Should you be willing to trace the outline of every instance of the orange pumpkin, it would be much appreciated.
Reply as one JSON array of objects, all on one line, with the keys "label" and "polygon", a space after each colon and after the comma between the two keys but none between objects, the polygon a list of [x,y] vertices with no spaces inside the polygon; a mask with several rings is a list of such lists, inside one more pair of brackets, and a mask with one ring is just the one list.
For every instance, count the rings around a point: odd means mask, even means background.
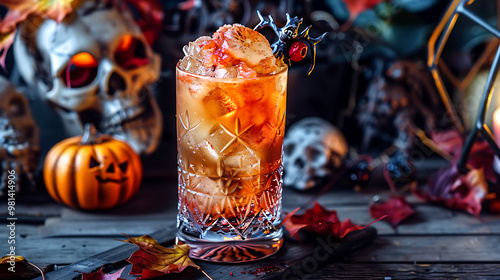
[{"label": "orange pumpkin", "polygon": [[57,201],[73,208],[89,210],[108,209],[124,203],[130,199],[139,189],[142,178],[142,164],[138,155],[124,142],[114,139],[107,135],[97,135],[95,127],[91,125],[86,125],[84,135],[66,139],[55,145],[48,153],[45,160],[43,173],[46,186],[51,197]]}]

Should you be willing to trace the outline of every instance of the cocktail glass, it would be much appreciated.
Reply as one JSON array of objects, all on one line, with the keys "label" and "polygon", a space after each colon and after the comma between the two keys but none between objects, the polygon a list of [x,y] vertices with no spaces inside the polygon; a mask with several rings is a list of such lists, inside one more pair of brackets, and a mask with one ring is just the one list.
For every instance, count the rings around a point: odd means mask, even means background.
[{"label": "cocktail glass", "polygon": [[185,243],[191,246],[190,257],[217,262],[241,262],[260,259],[276,253],[283,244],[282,233],[280,226],[282,187],[282,153],[286,111],[287,69],[275,74],[250,78],[213,78],[189,73],[177,68],[177,92],[176,101],[178,168],[178,243]]}]

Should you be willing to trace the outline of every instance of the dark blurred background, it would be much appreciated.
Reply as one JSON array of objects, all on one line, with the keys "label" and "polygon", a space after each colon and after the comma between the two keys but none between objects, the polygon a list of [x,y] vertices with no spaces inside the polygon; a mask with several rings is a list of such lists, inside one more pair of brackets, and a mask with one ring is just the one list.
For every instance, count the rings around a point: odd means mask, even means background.
[{"label": "dark blurred background", "polygon": [[[343,132],[351,146],[360,147],[364,129],[359,123],[358,115],[367,101],[367,89],[373,78],[388,69],[395,61],[404,60],[410,61],[421,68],[426,69],[427,43],[430,35],[449,3],[447,0],[406,0],[384,1],[361,12],[354,22],[350,22],[347,2],[356,2],[351,0],[293,0],[271,1],[239,0],[161,1],[165,15],[160,37],[153,47],[162,57],[162,76],[153,88],[164,117],[164,127],[161,145],[153,154],[144,157],[146,177],[153,178],[175,176],[176,167],[175,110],[175,65],[182,56],[182,46],[202,35],[210,35],[220,26],[226,23],[240,23],[253,28],[258,22],[256,10],[260,10],[263,15],[272,14],[279,28],[286,23],[285,13],[304,18],[304,26],[312,25],[311,36],[317,36],[325,32],[330,32],[326,39],[317,46],[316,68],[310,76],[306,75],[310,60],[310,55],[300,63],[296,63],[290,68],[288,86],[287,127],[306,116],[319,116],[338,126]],[[453,31],[443,57],[449,64],[451,70],[458,75],[465,73],[482,50],[489,37],[481,28],[471,28],[465,20],[461,20]],[[32,108],[41,131],[41,148],[43,156],[55,143],[66,138],[56,115],[44,104],[38,104],[31,99]],[[0,69],[0,74],[11,78],[22,86],[22,82],[17,78],[10,49],[7,59],[7,71]],[[477,12],[493,18],[496,10],[495,1],[483,1]],[[274,41],[271,30],[263,30],[270,40]],[[4,15],[6,10],[0,6],[0,15]]]}]

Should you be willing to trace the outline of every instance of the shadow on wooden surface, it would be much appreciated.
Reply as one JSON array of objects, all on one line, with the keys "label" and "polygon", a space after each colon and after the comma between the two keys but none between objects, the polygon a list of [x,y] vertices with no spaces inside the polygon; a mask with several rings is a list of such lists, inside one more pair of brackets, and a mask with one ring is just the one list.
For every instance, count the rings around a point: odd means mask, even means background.
[{"label": "shadow on wooden surface", "polygon": [[[341,240],[336,240],[329,236],[318,236],[306,244],[290,240],[286,241],[284,247],[276,254],[263,260],[241,264],[218,264],[194,260],[208,275],[215,279],[233,279],[234,274],[239,279],[253,279],[257,276],[263,279],[295,279],[317,271],[322,267],[340,260],[362,247],[373,241],[377,235],[376,229],[372,227],[350,233]],[[110,271],[118,269],[127,264],[122,261],[129,257],[137,248],[128,243],[79,262],[70,265],[62,269],[45,274],[47,280],[58,280],[79,279],[80,272],[89,272],[98,270],[104,264]],[[190,268],[179,274],[174,274],[162,277],[156,279],[207,279],[201,272]],[[166,246],[171,246],[173,242],[172,238],[175,227],[152,234],[160,243]],[[134,279],[137,277],[122,275],[123,279]],[[35,280],[42,280],[41,276]]]}]

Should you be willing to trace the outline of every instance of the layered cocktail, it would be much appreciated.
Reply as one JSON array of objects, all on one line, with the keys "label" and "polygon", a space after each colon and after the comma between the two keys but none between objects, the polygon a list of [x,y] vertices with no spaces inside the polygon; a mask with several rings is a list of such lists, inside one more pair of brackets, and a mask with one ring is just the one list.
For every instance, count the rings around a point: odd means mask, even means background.
[{"label": "layered cocktail", "polygon": [[191,257],[220,262],[238,262],[262,258],[275,252],[282,246],[282,232],[279,228],[281,211],[282,177],[282,152],[286,110],[287,67],[282,60],[276,59],[266,38],[254,30],[236,24],[222,26],[212,37],[201,37],[184,48],[185,56],[177,66],[177,99],[176,103],[179,193],[178,240],[191,246]]}]

